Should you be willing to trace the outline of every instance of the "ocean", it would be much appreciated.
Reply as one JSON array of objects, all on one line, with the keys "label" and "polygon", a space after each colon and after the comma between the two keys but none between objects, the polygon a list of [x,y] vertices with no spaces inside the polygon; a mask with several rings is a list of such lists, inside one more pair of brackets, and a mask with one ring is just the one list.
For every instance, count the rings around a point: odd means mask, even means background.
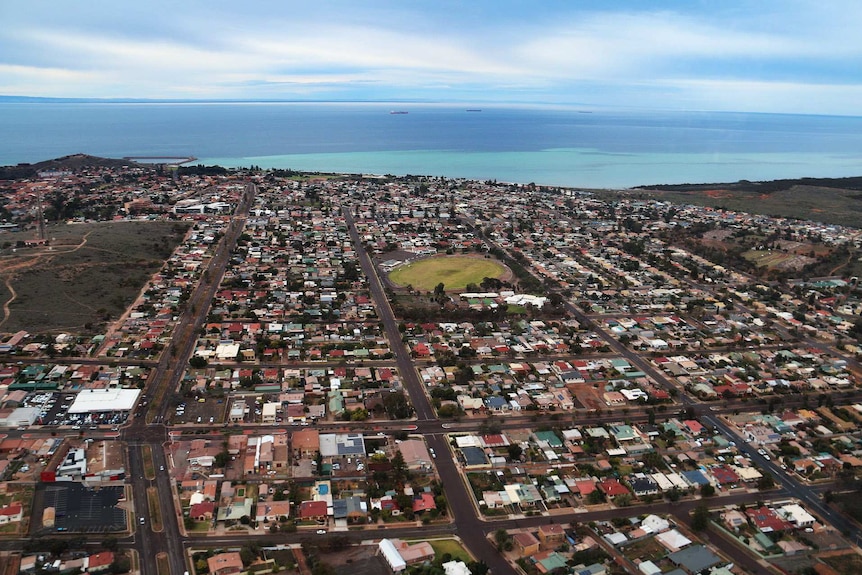
[{"label": "ocean", "polygon": [[257,103],[13,103],[0,103],[0,165],[34,162],[76,153],[110,157],[143,156],[193,156],[201,163],[231,167],[255,165],[307,171],[427,175],[590,188],[622,188],[661,183],[703,183],[805,177],[838,177],[862,175],[862,117],[735,113],[620,111],[488,106],[481,107],[425,104]]}]

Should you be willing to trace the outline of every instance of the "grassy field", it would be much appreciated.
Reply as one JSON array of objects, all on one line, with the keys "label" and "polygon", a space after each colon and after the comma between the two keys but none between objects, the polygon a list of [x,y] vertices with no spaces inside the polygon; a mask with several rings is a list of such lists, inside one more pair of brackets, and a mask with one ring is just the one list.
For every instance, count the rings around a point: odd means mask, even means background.
[{"label": "grassy field", "polygon": [[436,557],[441,557],[444,553],[449,553],[453,560],[460,560],[466,563],[472,561],[472,558],[458,541],[453,539],[441,539],[439,540],[430,540],[428,541],[434,549]]},{"label": "grassy field", "polygon": [[151,275],[158,270],[184,236],[187,224],[171,222],[106,222],[102,223],[58,225],[47,229],[50,245],[46,247],[16,247],[19,241],[32,239],[32,234],[3,234],[0,238],[0,303],[9,303],[9,316],[0,315],[0,332],[15,332],[24,328],[31,333],[66,331],[95,334],[106,321],[117,318],[135,299]]},{"label": "grassy field", "polygon": [[415,289],[425,291],[432,291],[439,283],[443,283],[447,291],[453,291],[463,290],[469,283],[480,284],[485,277],[498,278],[506,272],[506,268],[495,260],[483,258],[463,257],[456,256],[450,257],[441,256],[429,258],[401,266],[389,274],[390,280],[400,286],[411,286]]}]

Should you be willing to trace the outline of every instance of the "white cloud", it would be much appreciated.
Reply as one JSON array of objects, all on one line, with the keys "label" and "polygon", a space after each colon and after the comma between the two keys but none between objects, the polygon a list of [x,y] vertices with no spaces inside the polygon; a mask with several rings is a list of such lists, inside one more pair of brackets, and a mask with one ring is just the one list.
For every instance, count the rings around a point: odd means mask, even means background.
[{"label": "white cloud", "polygon": [[517,4],[477,2],[468,6],[457,3],[336,2],[302,5],[275,3],[247,7],[219,1],[174,6],[176,13],[166,14],[167,0],[129,10],[112,5],[90,13],[83,7],[48,1],[32,10],[8,9],[10,23],[0,33],[0,93],[63,96],[126,97],[300,98],[319,94],[342,98],[424,97],[435,99],[474,97],[518,101],[619,103],[646,106],[673,102],[684,108],[750,106],[784,108],[789,104],[823,111],[833,104],[846,111],[861,79],[857,63],[862,51],[857,25],[862,9],[850,0],[837,4],[801,0],[763,1],[754,5],[732,1],[713,5],[677,3],[678,11],[586,10],[578,3],[541,5],[530,11]]}]

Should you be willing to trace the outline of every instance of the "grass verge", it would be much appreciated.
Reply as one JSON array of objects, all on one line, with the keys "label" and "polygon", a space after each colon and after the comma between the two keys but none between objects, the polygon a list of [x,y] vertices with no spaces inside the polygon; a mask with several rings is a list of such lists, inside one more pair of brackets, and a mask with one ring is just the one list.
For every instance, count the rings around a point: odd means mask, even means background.
[{"label": "grass verge", "polygon": [[160,553],[156,555],[157,569],[159,575],[171,575],[170,568],[170,564],[166,553]]},{"label": "grass verge", "polygon": [[153,531],[162,531],[163,529],[159,496],[157,488],[153,487],[149,487],[147,490],[148,506],[150,515],[151,527]]},{"label": "grass verge", "polygon": [[155,470],[153,461],[152,456],[152,448],[148,445],[142,446],[144,474],[147,479],[151,480],[155,479]]}]

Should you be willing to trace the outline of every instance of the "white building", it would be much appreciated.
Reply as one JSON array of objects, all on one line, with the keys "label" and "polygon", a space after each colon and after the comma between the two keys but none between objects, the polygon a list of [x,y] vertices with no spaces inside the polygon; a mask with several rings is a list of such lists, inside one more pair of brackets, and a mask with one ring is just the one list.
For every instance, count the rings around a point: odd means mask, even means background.
[{"label": "white building", "polygon": [[463,561],[454,561],[454,560],[441,564],[444,570],[446,575],[471,575],[471,572]]},{"label": "white building", "polygon": [[789,504],[778,509],[779,514],[786,520],[792,524],[797,528],[804,528],[811,527],[815,522],[815,518],[802,507],[798,504]]},{"label": "white building", "polygon": [[406,563],[393,543],[388,539],[383,539],[378,543],[379,550],[383,556],[390,568],[394,573],[398,573],[402,571],[406,568]]},{"label": "white building", "polygon": [[68,410],[69,414],[103,413],[120,412],[128,412],[132,410],[142,390],[136,389],[112,388],[104,389],[85,389],[78,393],[74,401]]}]

